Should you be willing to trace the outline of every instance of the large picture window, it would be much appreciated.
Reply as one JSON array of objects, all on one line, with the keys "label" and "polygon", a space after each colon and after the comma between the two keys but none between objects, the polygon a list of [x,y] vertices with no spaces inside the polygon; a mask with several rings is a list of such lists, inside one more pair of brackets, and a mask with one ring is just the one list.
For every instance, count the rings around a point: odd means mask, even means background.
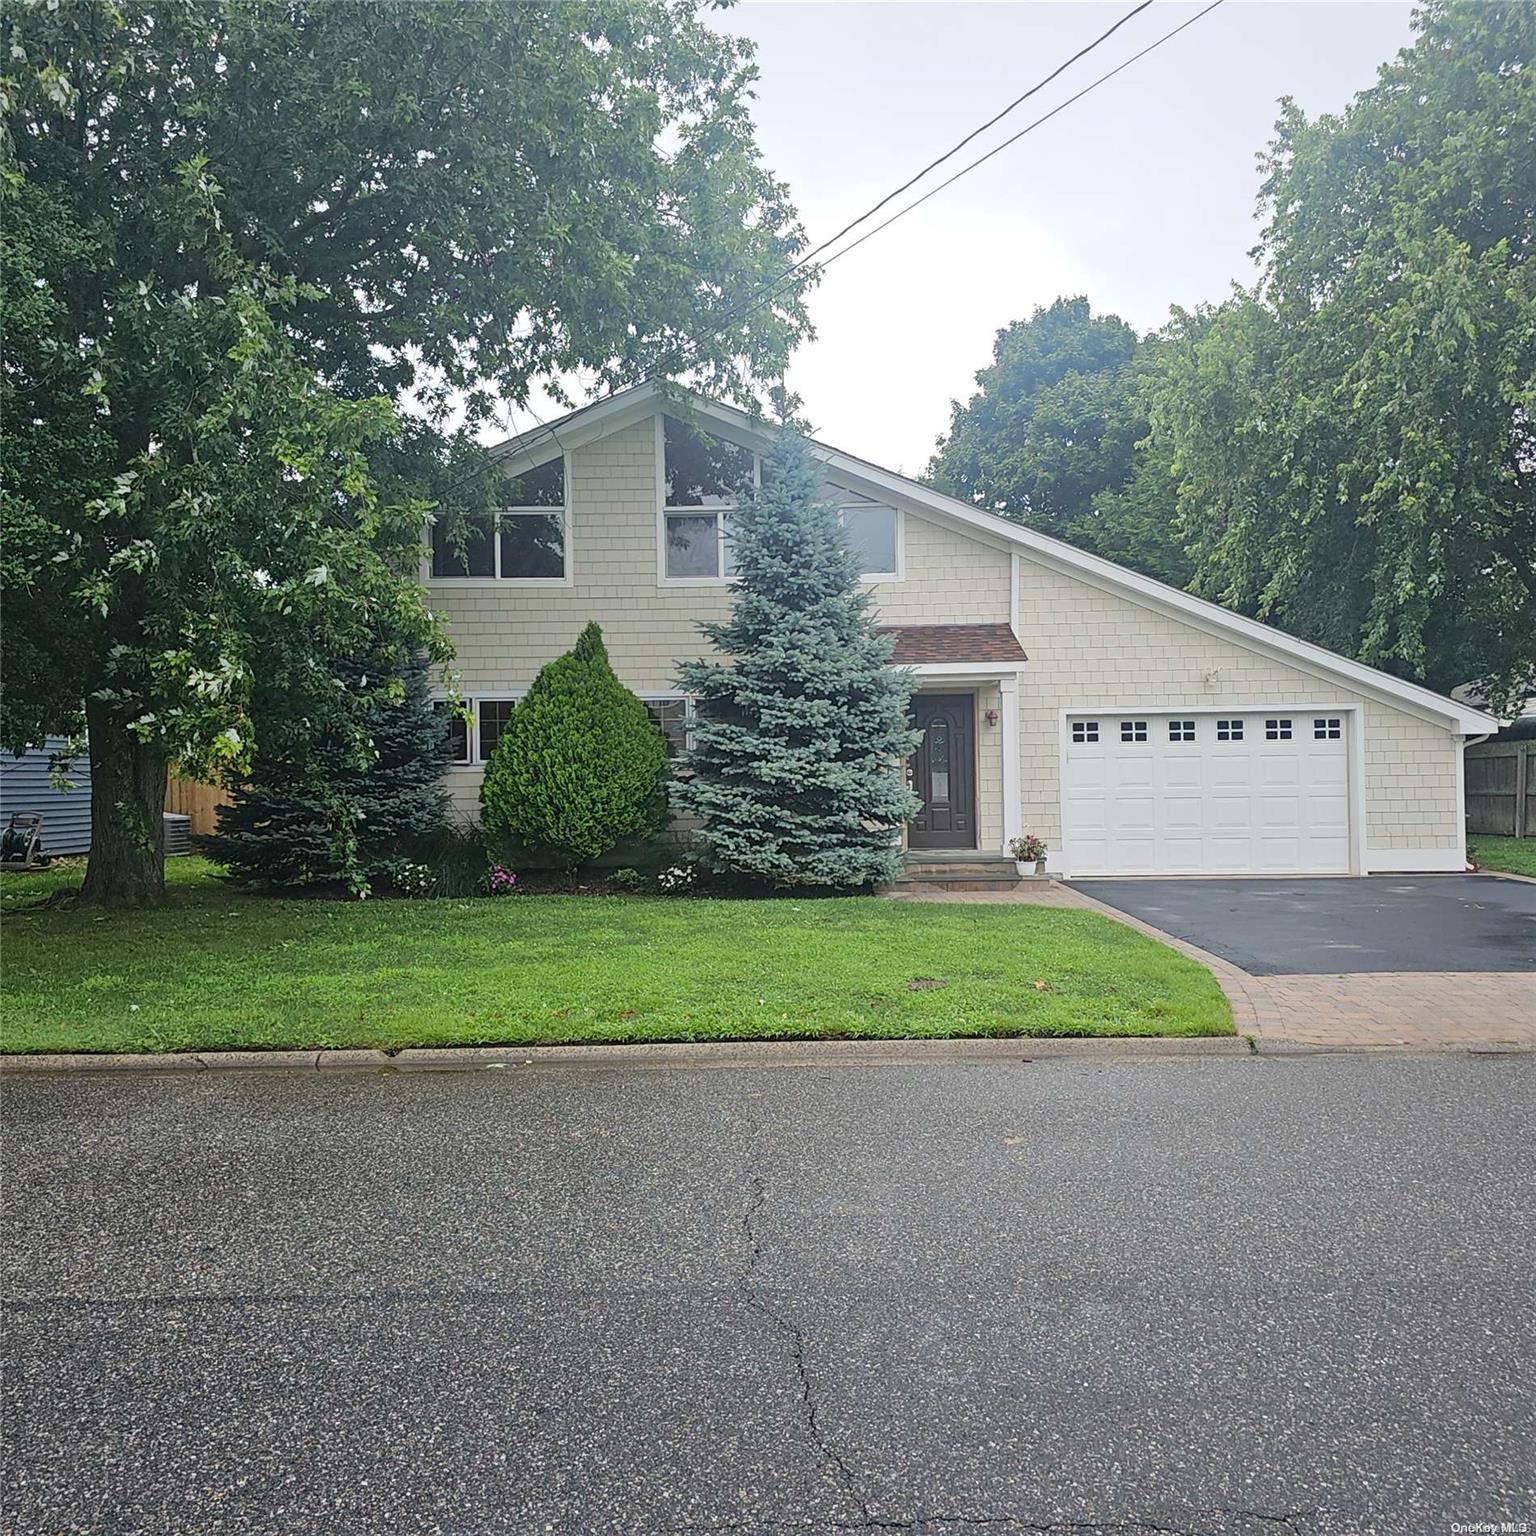
[{"label": "large picture window", "polygon": [[727,578],[733,574],[729,546],[728,517],[742,489],[756,483],[759,471],[757,456],[748,448],[720,439],[672,416],[663,416],[664,498],[664,574],[670,580],[703,580]]},{"label": "large picture window", "polygon": [[563,457],[558,457],[507,482],[504,504],[493,517],[467,523],[460,539],[454,539],[446,523],[434,523],[432,530],[432,576],[439,579],[472,578],[526,581],[563,581],[567,575],[566,493]]}]

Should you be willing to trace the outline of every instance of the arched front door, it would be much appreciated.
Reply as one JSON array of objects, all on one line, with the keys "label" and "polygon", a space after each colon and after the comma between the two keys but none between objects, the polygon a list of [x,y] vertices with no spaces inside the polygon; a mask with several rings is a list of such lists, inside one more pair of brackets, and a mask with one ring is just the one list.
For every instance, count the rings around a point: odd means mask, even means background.
[{"label": "arched front door", "polygon": [[912,699],[913,725],[924,734],[910,761],[912,787],[923,802],[923,809],[908,827],[908,843],[911,848],[975,848],[975,805],[974,696],[919,694]]}]

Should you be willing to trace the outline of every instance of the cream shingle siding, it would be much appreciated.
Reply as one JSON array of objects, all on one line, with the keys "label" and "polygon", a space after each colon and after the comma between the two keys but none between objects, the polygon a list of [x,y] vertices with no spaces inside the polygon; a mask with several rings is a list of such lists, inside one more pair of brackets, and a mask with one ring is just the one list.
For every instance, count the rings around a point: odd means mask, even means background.
[{"label": "cream shingle siding", "polygon": [[[1019,680],[1020,823],[1060,846],[1059,713],[1062,709],[1137,704],[1149,709],[1253,704],[1362,704],[1367,854],[1440,850],[1451,863],[1462,844],[1458,788],[1459,737],[1435,724],[1049,567],[1022,553],[1019,637],[1030,659]],[[571,585],[544,587],[432,584],[433,605],[447,616],[466,695],[520,695],[544,663],[569,648],[588,619],[600,621],[617,674],[641,695],[674,691],[676,662],[705,653],[696,622],[726,616],[730,597],[724,587],[659,584],[657,431],[650,417],[573,451],[569,463]],[[884,623],[1004,623],[1011,612],[1011,553],[910,505],[902,506],[904,580],[873,585],[877,613]],[[985,710],[1001,708],[996,685],[933,681],[930,688],[958,693],[975,686],[979,844],[1000,850],[1003,835],[1002,726],[986,726]],[[448,781],[455,806],[467,818],[477,815],[481,769],[451,769]]]},{"label": "cream shingle siding", "polygon": [[1010,614],[1011,586],[1010,557],[1005,551],[985,545],[957,528],[942,526],[909,510],[903,512],[904,581],[879,582],[872,585],[881,622],[891,624],[923,624],[1007,622]]},{"label": "cream shingle siding", "polygon": [[1462,845],[1456,773],[1461,739],[1448,730],[1189,625],[1049,568],[1025,556],[1021,561],[1020,639],[1030,660],[1020,684],[1020,768],[1023,821],[1055,845],[1060,843],[1059,710],[1138,704],[1147,709],[1256,704],[1364,704],[1367,850],[1424,849],[1456,850]]}]

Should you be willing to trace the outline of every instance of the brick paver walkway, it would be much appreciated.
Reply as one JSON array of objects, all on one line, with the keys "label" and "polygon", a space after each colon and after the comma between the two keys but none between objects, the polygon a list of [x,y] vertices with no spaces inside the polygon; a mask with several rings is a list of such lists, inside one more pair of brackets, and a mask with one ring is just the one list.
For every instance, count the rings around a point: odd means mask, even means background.
[{"label": "brick paver walkway", "polygon": [[917,896],[893,893],[891,899],[954,902],[1023,903],[1093,910],[1145,933],[1195,959],[1211,971],[1230,1001],[1237,1030],[1263,1041],[1314,1046],[1412,1046],[1438,1048],[1536,1047],[1536,980],[1530,972],[1412,973],[1254,976],[1222,958],[1165,933],[1128,914],[1095,901],[1076,888],[1052,881],[1031,882],[1006,893],[936,892]]}]

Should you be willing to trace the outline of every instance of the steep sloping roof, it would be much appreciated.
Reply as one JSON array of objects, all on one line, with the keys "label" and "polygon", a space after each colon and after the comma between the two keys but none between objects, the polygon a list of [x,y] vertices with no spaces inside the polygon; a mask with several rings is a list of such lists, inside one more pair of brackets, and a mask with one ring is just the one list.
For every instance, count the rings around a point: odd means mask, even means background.
[{"label": "steep sloping roof", "polygon": [[[813,439],[813,453],[832,471],[873,493],[897,497],[939,521],[959,525],[986,542],[1017,550],[1065,574],[1322,677],[1338,681],[1469,735],[1497,731],[1502,721],[1485,711],[1393,676],[1177,589]],[[775,428],[769,421],[677,386],[649,380],[584,407],[494,447],[513,474],[608,435],[667,407],[695,414],[734,438],[766,446]]]}]

